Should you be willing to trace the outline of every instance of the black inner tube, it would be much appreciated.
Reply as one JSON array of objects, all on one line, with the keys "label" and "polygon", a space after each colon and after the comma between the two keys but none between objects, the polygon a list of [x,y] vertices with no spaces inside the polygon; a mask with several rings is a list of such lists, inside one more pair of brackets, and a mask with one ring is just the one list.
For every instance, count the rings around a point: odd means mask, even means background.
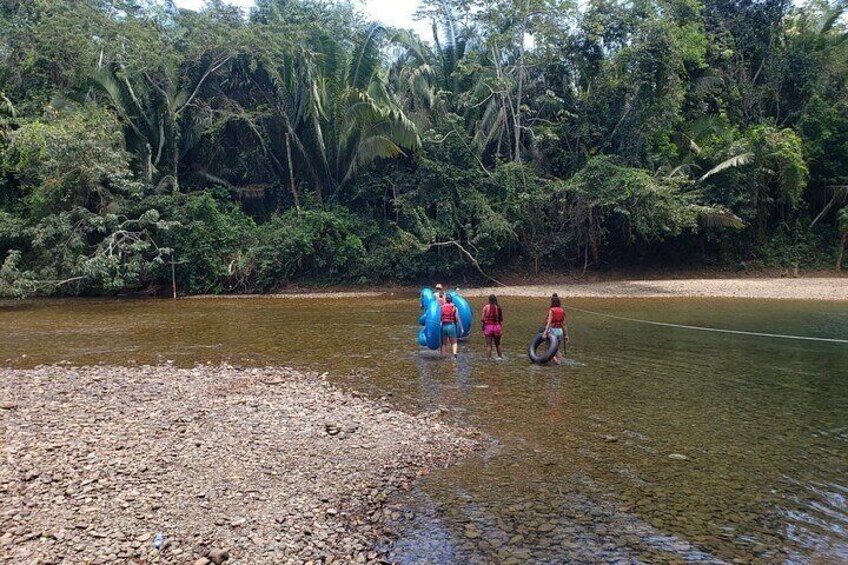
[{"label": "black inner tube", "polygon": [[[550,333],[548,334],[547,339],[543,337],[544,333],[540,331],[530,343],[528,350],[528,356],[533,363],[547,363],[555,356],[559,347],[559,341],[558,337]],[[540,355],[537,350],[544,340],[548,342],[548,346],[546,351]]]}]

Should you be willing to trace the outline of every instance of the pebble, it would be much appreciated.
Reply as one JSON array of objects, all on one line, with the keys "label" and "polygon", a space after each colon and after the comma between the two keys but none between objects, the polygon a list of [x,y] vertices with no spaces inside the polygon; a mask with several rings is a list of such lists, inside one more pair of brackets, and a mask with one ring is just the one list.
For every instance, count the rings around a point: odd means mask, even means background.
[{"label": "pebble", "polygon": [[[224,365],[182,369],[173,366],[87,367],[45,366],[31,370],[0,369],[0,403],[14,398],[15,410],[3,413],[5,458],[0,459],[0,477],[14,477],[14,489],[0,481],[0,552],[7,563],[143,563],[152,562],[206,565],[233,562],[261,565],[283,563],[376,563],[385,557],[374,545],[385,535],[386,520],[398,510],[384,511],[393,492],[410,488],[423,469],[440,468],[481,447],[475,432],[405,414],[360,395],[349,395],[313,375],[278,366],[244,370]],[[152,547],[153,535],[167,525],[169,533],[159,552]],[[261,381],[280,381],[272,387]]]},{"label": "pebble", "polygon": [[218,549],[214,549],[209,552],[207,557],[209,561],[210,561],[216,565],[220,565],[230,558],[228,550]]}]

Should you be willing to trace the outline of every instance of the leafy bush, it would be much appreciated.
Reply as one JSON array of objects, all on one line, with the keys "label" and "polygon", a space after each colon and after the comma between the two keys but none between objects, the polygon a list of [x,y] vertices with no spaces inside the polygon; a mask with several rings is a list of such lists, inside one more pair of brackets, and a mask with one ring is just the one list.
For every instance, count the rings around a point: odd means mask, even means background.
[{"label": "leafy bush", "polygon": [[312,280],[322,282],[335,282],[352,279],[361,268],[365,253],[363,242],[356,232],[361,228],[361,222],[346,210],[338,208],[324,211],[304,211],[299,215],[292,210],[259,227],[246,250],[239,277],[243,280],[249,280],[256,290],[268,291],[295,280]]},{"label": "leafy bush", "polygon": [[[182,291],[192,294],[199,293],[220,293],[231,289],[231,280],[234,275],[240,257],[256,227],[253,221],[232,204],[221,204],[207,193],[193,193],[149,197],[137,205],[138,209],[155,209],[170,226],[169,230],[160,232],[156,236],[163,246],[173,249],[179,286]],[[162,270],[159,275],[159,283],[165,283],[170,279],[170,271]]]}]

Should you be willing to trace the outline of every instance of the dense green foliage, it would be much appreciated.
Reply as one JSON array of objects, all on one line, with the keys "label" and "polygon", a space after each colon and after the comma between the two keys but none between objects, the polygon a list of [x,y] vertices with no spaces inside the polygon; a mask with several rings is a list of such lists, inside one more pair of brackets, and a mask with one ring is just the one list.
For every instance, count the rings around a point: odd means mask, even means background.
[{"label": "dense green foliage", "polygon": [[0,295],[158,291],[170,286],[172,262],[182,293],[270,291],[291,282],[360,283],[496,276],[500,273],[620,268],[645,263],[656,266],[751,264],[841,268],[848,237],[848,31],[846,3],[794,5],[785,0],[591,0],[580,7],[569,0],[424,0],[418,16],[433,23],[433,38],[368,23],[351,5],[313,0],[259,0],[249,14],[213,0],[200,13],[177,10],[169,0],[5,0],[0,12]]}]

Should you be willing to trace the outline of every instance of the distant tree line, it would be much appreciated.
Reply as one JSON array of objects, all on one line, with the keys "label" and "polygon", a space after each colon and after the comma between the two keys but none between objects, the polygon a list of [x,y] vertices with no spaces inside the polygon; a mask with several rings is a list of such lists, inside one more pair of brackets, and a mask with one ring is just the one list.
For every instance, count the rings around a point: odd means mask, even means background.
[{"label": "distant tree line", "polygon": [[120,293],[169,288],[172,262],[183,292],[264,292],[295,282],[336,283],[413,282],[445,277],[482,279],[500,274],[600,270],[638,265],[731,267],[741,263],[771,267],[841,268],[848,242],[848,32],[846,2],[813,1],[799,7],[786,0],[591,0],[581,7],[571,0],[424,0],[417,16],[433,25],[431,38],[369,22],[349,4],[317,0],[258,0],[248,14],[215,0],[199,12],[179,10],[168,0],[3,0],[0,14],[0,295]]}]

